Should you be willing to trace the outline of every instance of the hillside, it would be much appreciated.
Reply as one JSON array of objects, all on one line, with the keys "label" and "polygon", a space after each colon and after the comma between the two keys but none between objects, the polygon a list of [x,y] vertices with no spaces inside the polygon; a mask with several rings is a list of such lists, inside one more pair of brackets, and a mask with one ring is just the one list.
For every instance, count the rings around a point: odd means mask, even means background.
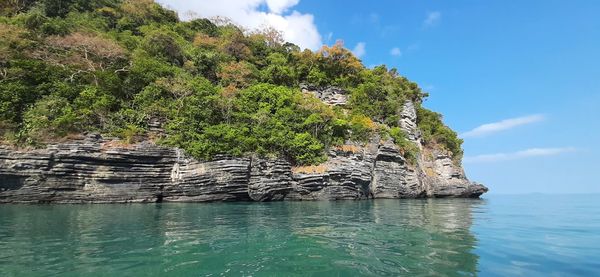
[{"label": "hillside", "polygon": [[[406,158],[415,163],[419,150],[400,127],[402,108],[406,100],[416,104],[418,126],[425,145],[445,149],[458,165],[462,156],[461,141],[454,132],[442,123],[441,115],[423,108],[421,104],[427,95],[414,83],[401,76],[397,69],[388,69],[384,65],[369,69],[339,42],[314,52],[283,41],[280,34],[272,29],[258,30],[244,30],[226,19],[197,19],[186,22],[180,21],[175,13],[149,0],[38,1],[14,0],[0,4],[0,135],[5,144],[40,147],[49,143],[66,141],[83,133],[98,133],[119,138],[129,144],[149,140],[162,145],[179,147],[198,159],[211,160],[216,154],[227,154],[238,157],[252,155],[285,157],[297,165],[319,164],[327,160],[326,151],[349,142],[366,142],[375,135],[393,139]],[[346,100],[340,105],[328,105],[319,100],[316,94],[300,90],[301,86],[322,90],[333,87],[342,91]]]}]

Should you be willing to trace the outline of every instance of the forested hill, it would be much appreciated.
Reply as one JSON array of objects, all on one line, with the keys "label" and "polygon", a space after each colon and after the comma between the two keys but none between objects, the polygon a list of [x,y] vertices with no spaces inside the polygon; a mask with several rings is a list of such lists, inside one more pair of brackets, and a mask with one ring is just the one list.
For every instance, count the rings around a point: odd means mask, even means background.
[{"label": "forested hill", "polygon": [[[246,155],[251,154],[284,156],[296,164],[317,164],[325,161],[327,148],[349,141],[367,141],[374,134],[392,138],[408,159],[415,156],[418,148],[409,141],[399,127],[400,112],[405,101],[410,100],[417,104],[418,123],[425,144],[445,148],[459,162],[462,156],[461,141],[454,132],[442,123],[440,115],[423,108],[421,104],[426,94],[414,83],[401,76],[397,70],[379,66],[369,70],[340,43],[313,52],[283,41],[280,34],[273,30],[244,30],[226,20],[197,19],[185,22],[179,20],[177,14],[149,0],[7,0],[0,2],[0,141],[6,144],[34,146],[67,139],[86,132],[97,132],[121,138],[125,144],[143,140],[152,140],[160,144],[181,147],[196,158],[209,159],[217,154]],[[348,92],[348,105],[330,107],[311,94],[300,92],[301,83],[317,87],[336,86]]]}]

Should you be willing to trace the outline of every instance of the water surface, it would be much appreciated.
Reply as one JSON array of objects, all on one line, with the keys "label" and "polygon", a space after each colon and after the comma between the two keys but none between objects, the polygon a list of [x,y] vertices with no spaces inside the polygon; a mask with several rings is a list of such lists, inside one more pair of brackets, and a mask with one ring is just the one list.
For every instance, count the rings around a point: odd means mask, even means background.
[{"label": "water surface", "polygon": [[600,276],[600,203],[595,196],[492,196],[484,200],[461,199],[397,200],[314,202],[95,205],[0,205],[0,276],[157,276],[161,275],[182,276],[418,276],[515,276]]}]

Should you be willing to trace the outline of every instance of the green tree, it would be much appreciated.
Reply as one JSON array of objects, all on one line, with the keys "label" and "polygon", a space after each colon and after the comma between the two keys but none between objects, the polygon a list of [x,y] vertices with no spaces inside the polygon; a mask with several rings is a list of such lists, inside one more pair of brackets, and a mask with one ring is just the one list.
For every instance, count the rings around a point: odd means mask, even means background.
[{"label": "green tree", "polygon": [[288,66],[286,57],[280,53],[271,53],[266,59],[268,63],[268,66],[264,68],[261,72],[263,82],[280,85],[293,86],[296,82],[296,77],[292,68]]},{"label": "green tree", "polygon": [[70,133],[74,133],[79,131],[77,116],[69,102],[64,98],[56,96],[48,96],[36,102],[24,115],[24,128],[27,141],[31,143],[42,142],[56,138],[62,137]]},{"label": "green tree", "polygon": [[417,158],[419,153],[419,149],[417,145],[409,140],[405,132],[401,128],[397,127],[394,127],[389,130],[389,136],[393,139],[394,143],[398,146],[404,157],[407,159],[410,164],[415,165],[417,164]]},{"label": "green tree", "polygon": [[443,123],[441,114],[433,112],[421,107],[417,108],[417,123],[420,130],[422,131],[424,142],[430,145],[439,145],[450,152],[455,161],[460,161],[464,152],[461,147],[463,140],[458,137],[458,134]]},{"label": "green tree", "polygon": [[142,43],[142,48],[151,56],[165,61],[178,66],[182,66],[185,60],[185,55],[180,45],[179,45],[174,37],[176,34],[170,32],[160,31],[154,31],[145,37],[144,41]]},{"label": "green tree", "polygon": [[376,124],[368,117],[364,115],[360,114],[352,115],[349,121],[350,133],[351,133],[350,138],[357,141],[367,142],[372,134],[376,129]]},{"label": "green tree", "polygon": [[78,116],[83,125],[93,129],[96,125],[101,130],[109,129],[111,114],[118,105],[117,99],[113,96],[105,92],[100,90],[96,87],[88,87],[84,89],[74,101],[74,111]]},{"label": "green tree", "polygon": [[[246,31],[226,19],[197,19],[186,22],[179,21],[176,13],[151,0],[7,0],[0,3],[0,135],[16,143],[40,143],[56,141],[76,132],[95,131],[118,136],[130,143],[147,139],[182,148],[197,158],[210,159],[222,154],[238,156],[257,155],[285,157],[295,164],[316,164],[325,161],[328,148],[350,141],[370,142],[376,132],[388,132],[409,160],[415,156],[413,146],[398,127],[402,106],[408,99],[419,105],[427,95],[417,85],[399,74],[397,70],[379,66],[369,70],[340,42],[313,52],[284,41],[282,34],[273,28]],[[443,123],[440,115],[419,107],[418,123],[428,147],[445,148],[458,161],[462,154],[461,141],[454,132]],[[338,86],[350,93],[348,105],[333,107],[327,105],[310,93],[301,93],[299,83],[319,87]]]}]

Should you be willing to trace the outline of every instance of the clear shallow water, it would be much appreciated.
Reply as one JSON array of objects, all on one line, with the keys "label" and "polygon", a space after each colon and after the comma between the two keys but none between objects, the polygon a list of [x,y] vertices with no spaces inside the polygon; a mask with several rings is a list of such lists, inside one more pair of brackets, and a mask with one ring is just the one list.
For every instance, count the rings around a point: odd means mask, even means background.
[{"label": "clear shallow water", "polygon": [[597,195],[531,196],[493,196],[483,200],[440,199],[430,200],[398,200],[310,202],[115,205],[0,205],[0,276],[160,276],[354,276],[358,275],[385,276],[473,276],[600,276],[600,202]]}]

